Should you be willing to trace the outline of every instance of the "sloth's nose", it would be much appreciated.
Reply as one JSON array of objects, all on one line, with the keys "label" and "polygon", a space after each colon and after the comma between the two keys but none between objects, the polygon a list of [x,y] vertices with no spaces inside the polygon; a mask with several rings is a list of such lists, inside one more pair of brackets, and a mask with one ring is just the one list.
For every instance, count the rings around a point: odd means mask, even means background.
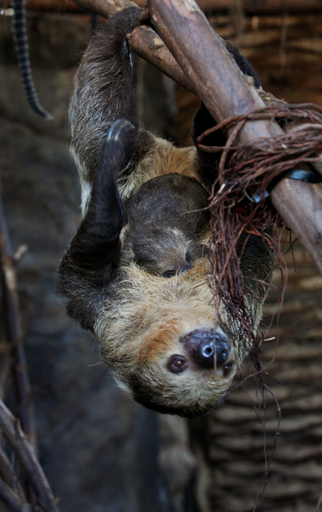
[{"label": "sloth's nose", "polygon": [[187,347],[188,350],[195,363],[204,368],[214,368],[214,365],[219,366],[226,362],[229,357],[231,346],[226,335],[221,332],[217,332],[212,329],[197,329],[184,336],[183,341]]}]

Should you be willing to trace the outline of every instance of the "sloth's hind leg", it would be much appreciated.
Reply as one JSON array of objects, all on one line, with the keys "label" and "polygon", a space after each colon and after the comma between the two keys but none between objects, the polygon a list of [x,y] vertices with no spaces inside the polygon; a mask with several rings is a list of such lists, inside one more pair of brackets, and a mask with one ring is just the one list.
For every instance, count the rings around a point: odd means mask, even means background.
[{"label": "sloth's hind leg", "polygon": [[119,119],[128,119],[136,128],[124,142],[124,149],[128,163],[137,149],[136,138],[136,133],[139,132],[137,111],[133,83],[133,72],[130,53],[126,40],[126,35],[139,25],[143,10],[135,6],[121,11],[110,18],[99,27],[96,34],[92,37],[86,50],[75,78],[75,86],[69,109],[69,116],[71,131],[72,150],[82,181],[82,185],[86,183],[90,185],[96,170],[100,153],[104,142],[113,123]]}]

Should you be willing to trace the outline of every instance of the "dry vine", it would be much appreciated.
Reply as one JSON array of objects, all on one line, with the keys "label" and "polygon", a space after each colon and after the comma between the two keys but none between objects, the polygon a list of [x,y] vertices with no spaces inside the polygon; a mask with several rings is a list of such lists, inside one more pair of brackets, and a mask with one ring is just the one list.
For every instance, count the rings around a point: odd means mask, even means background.
[{"label": "dry vine", "polygon": [[[322,149],[322,108],[311,104],[293,105],[272,101],[270,105],[244,116],[235,116],[228,119],[202,134],[198,139],[199,148],[208,152],[222,151],[218,171],[218,177],[213,187],[210,206],[211,212],[211,252],[212,274],[216,291],[216,309],[219,310],[219,302],[223,302],[233,318],[237,318],[241,326],[240,338],[245,339],[253,332],[254,322],[252,312],[248,305],[249,292],[240,270],[240,255],[250,235],[263,237],[272,248],[278,251],[277,237],[270,234],[283,224],[281,217],[266,198],[267,191],[271,190],[285,172],[293,170],[299,165],[315,163],[319,158],[315,155]],[[237,135],[246,122],[260,119],[274,119],[285,125],[290,120],[300,128],[271,139],[264,138],[238,144],[234,146]],[[203,145],[202,141],[210,134],[219,130],[230,134],[224,148]],[[316,182],[322,178],[317,174]]]}]

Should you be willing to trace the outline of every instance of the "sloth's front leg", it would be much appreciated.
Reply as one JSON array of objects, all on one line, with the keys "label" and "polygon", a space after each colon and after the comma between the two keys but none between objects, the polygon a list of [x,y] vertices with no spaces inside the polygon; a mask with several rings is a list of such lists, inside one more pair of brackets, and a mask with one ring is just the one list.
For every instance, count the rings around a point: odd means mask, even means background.
[{"label": "sloth's front leg", "polygon": [[128,131],[134,128],[129,121],[122,119],[113,123],[101,151],[97,168],[93,179],[91,195],[86,214],[82,223],[71,245],[70,249],[77,259],[82,258],[83,266],[96,271],[103,267],[111,265],[121,230],[125,221],[124,204],[119,194],[117,182],[118,175],[122,167],[124,156],[124,139]]},{"label": "sloth's front leg", "polygon": [[96,171],[93,178],[91,195],[85,216],[59,266],[58,271],[59,275],[57,289],[59,294],[68,299],[67,308],[68,314],[80,323],[85,329],[91,329],[95,321],[99,305],[110,282],[117,276],[120,260],[120,232],[125,222],[124,204],[118,192],[117,179],[123,163],[124,155],[124,139],[128,131],[134,127],[126,120],[118,120],[112,124],[106,140],[103,146]]}]

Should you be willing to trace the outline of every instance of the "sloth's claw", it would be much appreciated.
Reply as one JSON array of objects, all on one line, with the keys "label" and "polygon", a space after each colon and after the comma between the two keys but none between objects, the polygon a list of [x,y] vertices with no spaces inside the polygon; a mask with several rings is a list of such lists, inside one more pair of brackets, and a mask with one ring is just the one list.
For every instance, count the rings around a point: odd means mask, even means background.
[{"label": "sloth's claw", "polygon": [[111,125],[107,138],[107,141],[119,141],[121,134],[123,135],[126,131],[134,129],[134,127],[128,120],[124,119],[120,119],[116,121]]}]

